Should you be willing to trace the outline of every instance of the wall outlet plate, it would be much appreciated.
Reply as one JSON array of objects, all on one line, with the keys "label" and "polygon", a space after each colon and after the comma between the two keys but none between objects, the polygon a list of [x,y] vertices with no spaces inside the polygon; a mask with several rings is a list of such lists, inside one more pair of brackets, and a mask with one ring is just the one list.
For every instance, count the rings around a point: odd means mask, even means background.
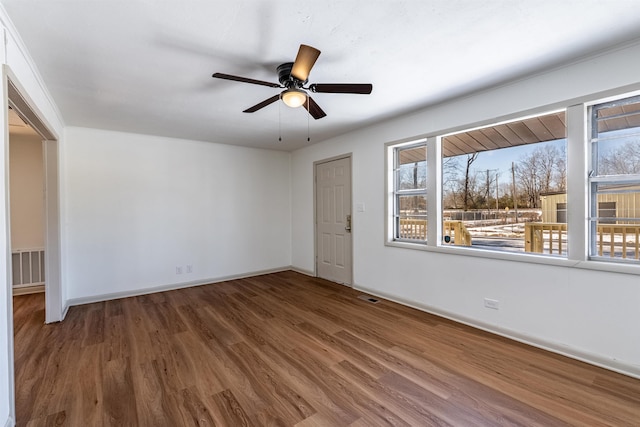
[{"label": "wall outlet plate", "polygon": [[486,298],[484,300],[484,306],[487,308],[498,310],[499,308],[499,301],[494,299]]}]

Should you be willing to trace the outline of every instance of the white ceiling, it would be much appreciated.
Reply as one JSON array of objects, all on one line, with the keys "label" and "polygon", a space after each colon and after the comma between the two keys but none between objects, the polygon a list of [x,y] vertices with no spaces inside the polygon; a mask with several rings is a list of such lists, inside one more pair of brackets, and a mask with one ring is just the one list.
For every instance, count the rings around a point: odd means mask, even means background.
[{"label": "white ceiling", "polygon": [[[307,144],[307,112],[275,103],[251,115],[241,111],[278,93],[278,89],[210,78],[213,71],[277,82],[276,65],[294,60],[300,43],[309,44],[323,51],[310,74],[309,83],[374,83],[372,95],[318,94],[312,95],[328,116],[309,123],[312,144],[355,128],[556,66],[623,42],[640,38],[640,0],[361,0],[339,1],[297,0],[164,1],[144,0],[1,0],[29,50],[67,125],[106,129],[274,149],[291,150]],[[277,142],[281,123],[283,142]]]}]

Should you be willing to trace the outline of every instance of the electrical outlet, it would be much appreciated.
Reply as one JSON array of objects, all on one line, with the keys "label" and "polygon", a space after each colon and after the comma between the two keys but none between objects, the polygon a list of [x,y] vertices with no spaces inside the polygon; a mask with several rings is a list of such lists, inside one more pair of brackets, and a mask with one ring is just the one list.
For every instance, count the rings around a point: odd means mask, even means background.
[{"label": "electrical outlet", "polygon": [[494,299],[486,298],[484,300],[484,306],[487,308],[498,310],[499,308],[499,301]]},{"label": "electrical outlet", "polygon": [[183,270],[181,266],[176,266],[176,274],[182,274],[183,272]]},{"label": "electrical outlet", "polygon": [[193,271],[193,267],[190,263],[189,265],[186,265],[186,273],[192,273]]}]

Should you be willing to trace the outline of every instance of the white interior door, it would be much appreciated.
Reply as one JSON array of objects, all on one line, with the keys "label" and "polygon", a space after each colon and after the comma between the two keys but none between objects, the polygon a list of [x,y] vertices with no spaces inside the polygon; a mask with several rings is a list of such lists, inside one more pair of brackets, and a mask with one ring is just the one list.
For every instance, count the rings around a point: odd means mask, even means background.
[{"label": "white interior door", "polygon": [[318,277],[351,286],[352,280],[351,187],[351,160],[349,157],[316,164],[315,172],[316,182],[316,269]]}]

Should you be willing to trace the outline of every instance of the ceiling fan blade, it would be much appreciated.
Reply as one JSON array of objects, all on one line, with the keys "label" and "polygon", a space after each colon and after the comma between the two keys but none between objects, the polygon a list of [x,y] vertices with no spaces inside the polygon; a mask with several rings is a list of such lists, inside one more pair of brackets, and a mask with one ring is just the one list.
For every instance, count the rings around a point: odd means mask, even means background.
[{"label": "ceiling fan blade", "polygon": [[215,73],[211,76],[214,78],[217,78],[235,81],[253,84],[261,85],[276,88],[280,88],[281,86],[279,84],[258,80],[237,76],[221,73]]},{"label": "ceiling fan blade", "polygon": [[319,83],[317,84],[313,84],[309,86],[310,90],[315,93],[335,93],[358,94],[370,94],[373,88],[372,84],[325,84]]},{"label": "ceiling fan blade", "polygon": [[308,78],[310,72],[321,52],[319,50],[307,45],[301,44],[298,53],[291,71],[291,76],[304,83]]},{"label": "ceiling fan blade", "polygon": [[322,118],[326,116],[326,114],[314,100],[309,96],[307,97],[308,101],[303,104],[303,106],[315,120]]},{"label": "ceiling fan blade", "polygon": [[280,98],[280,94],[277,94],[272,97],[265,100],[243,111],[245,113],[252,113],[257,111],[279,100]]}]

